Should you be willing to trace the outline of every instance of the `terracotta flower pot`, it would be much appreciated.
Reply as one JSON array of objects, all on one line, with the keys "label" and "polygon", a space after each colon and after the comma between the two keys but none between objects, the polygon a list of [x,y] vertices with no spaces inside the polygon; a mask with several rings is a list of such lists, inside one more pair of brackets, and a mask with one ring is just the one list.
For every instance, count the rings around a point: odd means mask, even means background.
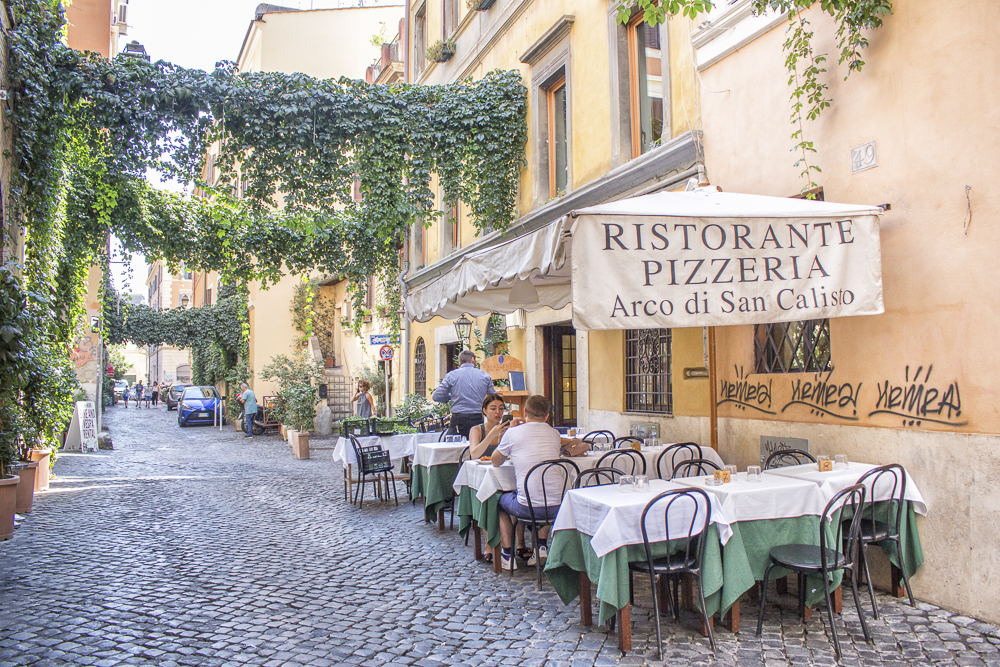
[{"label": "terracotta flower pot", "polygon": [[20,479],[19,475],[14,475],[0,479],[0,540],[8,540],[13,536],[17,489]]},{"label": "terracotta flower pot", "polygon": [[45,449],[40,450],[30,450],[30,459],[38,463],[38,465],[35,476],[35,492],[47,491],[49,487],[50,463],[51,450]]},{"label": "terracotta flower pot", "polygon": [[298,432],[296,435],[296,441],[293,445],[293,453],[296,459],[301,460],[310,459],[309,432]]},{"label": "terracotta flower pot", "polygon": [[20,480],[17,486],[16,501],[16,513],[21,514],[29,513],[31,511],[33,502],[33,496],[36,480],[36,473],[39,466],[38,462],[31,462],[29,463],[22,463],[22,467],[18,473]]}]

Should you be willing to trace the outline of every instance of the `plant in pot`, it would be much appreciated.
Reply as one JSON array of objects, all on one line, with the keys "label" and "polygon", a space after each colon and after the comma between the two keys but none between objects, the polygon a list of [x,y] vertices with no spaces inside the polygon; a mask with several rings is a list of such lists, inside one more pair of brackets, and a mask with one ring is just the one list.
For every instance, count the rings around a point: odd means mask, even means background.
[{"label": "plant in pot", "polygon": [[283,389],[281,393],[282,397],[286,402],[289,422],[296,431],[295,441],[293,445],[293,451],[296,459],[309,459],[309,431],[312,427],[316,414],[317,390],[314,386],[304,383],[296,383]]},{"label": "plant in pot", "polygon": [[438,40],[427,49],[426,54],[427,59],[435,62],[442,63],[451,59],[455,54],[456,50],[456,46],[454,42],[450,40]]},{"label": "plant in pot", "polygon": [[[293,448],[297,447],[299,433],[306,435],[305,446],[308,447],[308,436],[307,431],[311,428],[316,414],[317,388],[322,376],[320,365],[303,351],[299,351],[294,356],[278,355],[272,358],[271,362],[262,368],[261,375],[263,379],[277,382],[278,388],[279,417],[282,423],[288,425],[289,440]],[[311,398],[308,402],[305,398],[306,394]]]}]

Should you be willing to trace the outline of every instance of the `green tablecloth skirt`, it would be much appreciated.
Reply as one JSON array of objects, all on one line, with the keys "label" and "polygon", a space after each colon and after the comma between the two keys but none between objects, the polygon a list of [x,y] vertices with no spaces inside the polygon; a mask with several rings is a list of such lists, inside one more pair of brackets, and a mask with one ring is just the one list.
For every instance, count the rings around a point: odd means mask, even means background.
[{"label": "green tablecloth skirt", "polygon": [[[646,557],[643,545],[630,545],[614,550],[599,559],[590,544],[591,537],[576,530],[560,530],[553,534],[544,573],[566,605],[579,596],[579,572],[586,572],[590,581],[597,584],[596,596],[600,602],[599,623],[604,623],[629,603],[629,562],[643,561]],[[717,529],[713,524],[706,540],[706,551],[703,577],[707,611],[710,615],[727,611],[743,592],[753,586],[754,580],[739,537],[736,532],[723,548],[720,544]],[[667,544],[653,544],[653,557],[661,557],[667,555]],[[635,586],[648,586],[648,575],[636,574]]]},{"label": "green tablecloth skirt", "polygon": [[481,530],[486,531],[486,542],[489,548],[493,549],[500,544],[499,522],[498,515],[498,502],[501,492],[494,493],[485,503],[480,501],[476,496],[476,490],[469,487],[463,486],[457,502],[457,512],[459,516],[459,533],[464,538],[472,526],[472,520],[476,521]]},{"label": "green tablecloth skirt", "polygon": [[411,501],[423,496],[426,521],[435,521],[438,513],[455,494],[452,485],[462,464],[456,463],[451,463],[429,467],[418,465],[413,467],[411,473]]}]

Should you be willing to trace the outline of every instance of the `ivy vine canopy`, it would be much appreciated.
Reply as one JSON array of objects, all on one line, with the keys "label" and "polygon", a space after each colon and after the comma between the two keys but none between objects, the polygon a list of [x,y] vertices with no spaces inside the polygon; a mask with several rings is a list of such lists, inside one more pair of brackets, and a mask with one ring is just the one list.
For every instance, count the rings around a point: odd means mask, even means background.
[{"label": "ivy vine canopy", "polygon": [[569,229],[573,220],[567,217],[547,223],[536,229],[523,225],[514,227],[505,234],[491,235],[410,278],[407,282],[406,312],[409,319],[424,322],[436,316],[454,319],[464,314],[480,316],[494,312],[508,314],[518,309],[534,311],[544,307],[561,308],[570,303],[572,296],[569,261]]}]

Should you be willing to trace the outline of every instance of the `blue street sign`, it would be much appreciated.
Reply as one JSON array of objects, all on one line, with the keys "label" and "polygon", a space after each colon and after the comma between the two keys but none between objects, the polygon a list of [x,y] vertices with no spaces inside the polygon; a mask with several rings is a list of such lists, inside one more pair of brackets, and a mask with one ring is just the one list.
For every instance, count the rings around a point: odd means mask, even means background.
[{"label": "blue street sign", "polygon": [[370,344],[374,345],[399,344],[399,337],[392,337],[390,340],[390,336],[386,334],[377,334],[379,335],[372,334],[370,337]]}]

